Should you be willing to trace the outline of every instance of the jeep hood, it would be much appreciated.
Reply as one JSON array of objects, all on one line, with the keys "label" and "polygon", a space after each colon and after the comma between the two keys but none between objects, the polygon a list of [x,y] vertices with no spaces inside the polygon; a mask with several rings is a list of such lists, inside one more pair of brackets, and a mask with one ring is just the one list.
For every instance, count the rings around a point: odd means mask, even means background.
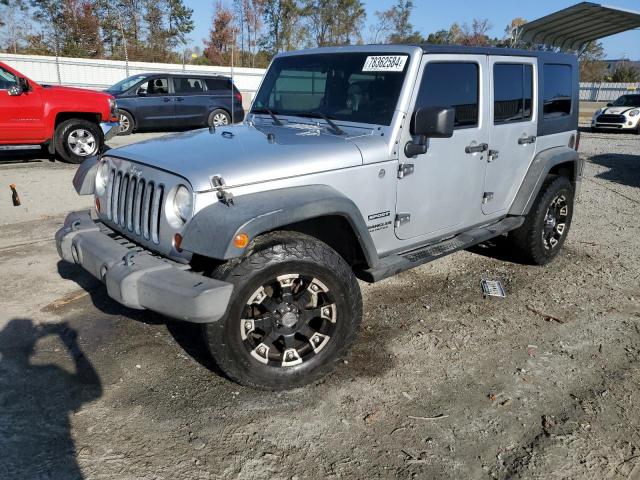
[{"label": "jeep hood", "polygon": [[288,124],[280,126],[240,124],[212,129],[203,129],[156,138],[109,151],[107,155],[118,157],[172,172],[185,178],[190,182],[194,191],[212,190],[211,177],[221,176],[227,186],[231,187],[362,165],[363,157],[354,139],[372,135],[372,130],[360,129],[354,134],[351,128],[347,135],[336,135],[314,125]]}]

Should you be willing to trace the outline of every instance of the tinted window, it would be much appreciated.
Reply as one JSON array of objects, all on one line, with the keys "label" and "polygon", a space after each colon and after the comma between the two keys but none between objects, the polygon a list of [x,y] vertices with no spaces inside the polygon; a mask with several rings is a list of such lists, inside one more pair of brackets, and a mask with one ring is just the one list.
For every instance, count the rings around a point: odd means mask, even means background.
[{"label": "tinted window", "polygon": [[0,89],[9,89],[17,84],[16,78],[13,74],[6,70],[0,67]]},{"label": "tinted window", "polygon": [[393,117],[410,58],[405,54],[383,54],[387,58],[395,57],[398,61],[394,66],[370,66],[371,60],[379,56],[374,52],[354,53],[319,54],[281,57],[275,60],[267,73],[254,102],[254,110],[259,111],[267,108],[278,114],[321,118],[321,114],[326,115],[332,119],[383,125],[389,125]]},{"label": "tinted window", "polygon": [[145,78],[144,74],[130,77],[124,79],[110,87],[107,91],[114,94],[122,93],[126,91]]},{"label": "tinted window", "polygon": [[174,86],[174,90],[176,94],[185,94],[203,92],[203,84],[204,80],[197,78],[175,77],[173,79]]},{"label": "tinted window", "polygon": [[544,92],[544,118],[550,118],[569,115],[571,111],[572,95],[572,74],[570,65],[547,64],[544,67],[544,73],[543,78],[544,84],[543,88]]},{"label": "tinted window", "polygon": [[494,88],[494,123],[506,123],[526,120],[531,118],[532,112],[532,96],[533,92],[532,77],[532,66],[520,64],[495,64],[493,70]]},{"label": "tinted window", "polygon": [[231,91],[231,80],[224,78],[208,78],[204,80],[207,86],[208,90],[216,90]]},{"label": "tinted window", "polygon": [[613,104],[614,106],[635,107],[640,107],[640,95],[623,95],[614,101]]},{"label": "tinted window", "polygon": [[478,64],[474,63],[438,63],[430,62],[425,68],[417,100],[416,107],[455,107],[455,127],[461,127],[475,126],[478,122],[479,74]]},{"label": "tinted window", "polygon": [[143,83],[138,89],[138,94],[142,93],[148,95],[164,95],[168,94],[168,78],[156,78]]}]

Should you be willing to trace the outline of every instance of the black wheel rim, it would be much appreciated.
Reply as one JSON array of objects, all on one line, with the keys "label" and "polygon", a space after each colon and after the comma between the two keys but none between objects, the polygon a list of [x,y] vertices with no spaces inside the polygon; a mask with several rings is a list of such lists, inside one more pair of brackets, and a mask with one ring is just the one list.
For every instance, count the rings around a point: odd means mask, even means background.
[{"label": "black wheel rim", "polygon": [[298,365],[311,360],[323,351],[331,340],[335,330],[337,320],[337,307],[332,293],[322,281],[312,276],[296,274],[280,275],[256,289],[245,304],[240,323],[240,332],[243,343],[249,354],[257,361],[263,364],[284,368]]},{"label": "black wheel rim", "polygon": [[557,247],[566,231],[569,212],[569,207],[565,194],[558,194],[550,204],[545,215],[542,232],[542,239],[545,250],[552,250]]}]

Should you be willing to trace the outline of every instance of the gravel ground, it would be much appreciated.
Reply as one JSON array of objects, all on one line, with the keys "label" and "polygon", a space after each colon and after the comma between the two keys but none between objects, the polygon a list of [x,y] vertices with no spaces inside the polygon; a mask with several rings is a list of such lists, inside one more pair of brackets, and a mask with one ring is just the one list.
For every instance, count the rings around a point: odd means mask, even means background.
[{"label": "gravel ground", "polygon": [[[640,247],[638,217],[640,210],[640,136],[583,133],[580,151],[587,161],[581,195],[564,253],[547,267],[522,266],[502,256],[498,245],[459,253],[373,285],[362,284],[365,303],[363,329],[347,361],[319,385],[283,393],[258,392],[235,385],[215,374],[194,328],[121,307],[107,298],[98,283],[71,265],[59,263],[51,237],[63,218],[59,216],[2,226],[0,234],[0,412],[0,478],[173,479],[439,478],[640,479]],[[508,293],[505,299],[482,299],[480,278],[501,279]]]}]

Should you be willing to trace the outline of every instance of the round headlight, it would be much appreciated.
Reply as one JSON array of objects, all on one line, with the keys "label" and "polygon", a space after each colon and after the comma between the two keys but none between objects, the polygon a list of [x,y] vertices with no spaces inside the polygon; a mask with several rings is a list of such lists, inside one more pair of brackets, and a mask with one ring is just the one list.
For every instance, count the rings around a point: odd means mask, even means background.
[{"label": "round headlight", "polygon": [[95,180],[95,191],[98,196],[104,195],[108,182],[109,168],[107,160],[101,160],[98,165]]},{"label": "round headlight", "polygon": [[193,197],[189,189],[183,185],[180,185],[177,189],[173,201],[174,211],[177,217],[181,219],[185,223],[191,216],[193,208]]},{"label": "round headlight", "polygon": [[639,114],[640,112],[640,110],[638,109],[634,109],[629,112],[629,116],[632,117],[633,117]]}]

